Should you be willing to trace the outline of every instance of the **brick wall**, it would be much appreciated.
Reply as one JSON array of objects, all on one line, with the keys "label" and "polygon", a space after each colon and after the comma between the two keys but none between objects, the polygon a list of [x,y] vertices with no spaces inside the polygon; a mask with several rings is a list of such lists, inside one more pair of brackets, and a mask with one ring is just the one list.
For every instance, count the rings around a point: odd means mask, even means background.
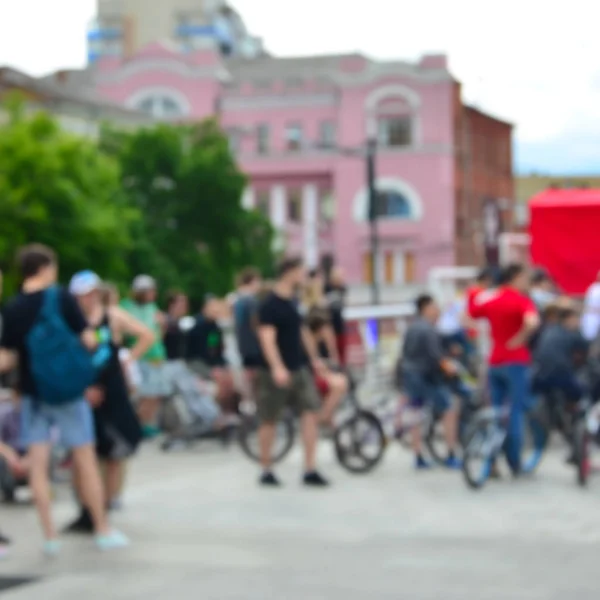
[{"label": "brick wall", "polygon": [[455,153],[456,159],[455,222],[455,256],[457,265],[482,265],[484,260],[482,225],[482,206],[487,198],[507,200],[502,207],[502,219],[504,231],[512,230],[513,226],[514,182],[512,170],[512,125],[488,115],[473,107],[464,105],[461,98],[460,84],[456,84],[455,95]]}]

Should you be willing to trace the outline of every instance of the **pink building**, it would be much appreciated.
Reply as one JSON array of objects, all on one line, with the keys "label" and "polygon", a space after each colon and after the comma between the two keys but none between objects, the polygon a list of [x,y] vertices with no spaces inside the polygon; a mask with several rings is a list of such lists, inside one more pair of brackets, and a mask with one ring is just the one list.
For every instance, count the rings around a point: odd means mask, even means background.
[{"label": "pink building", "polygon": [[416,65],[400,61],[376,62],[358,54],[289,58],[262,57],[251,59],[226,59],[210,48],[183,55],[162,43],[153,43],[127,59],[103,58],[92,71],[97,91],[107,98],[165,119],[194,120],[217,114],[251,183],[243,196],[244,205],[268,212],[289,253],[301,253],[309,265],[316,265],[322,255],[332,252],[352,283],[368,283],[371,279],[364,161],[340,150],[364,148],[369,134],[378,138],[377,183],[381,196],[379,209],[381,242],[376,274],[383,283],[394,284],[424,280],[430,267],[455,264],[460,161],[454,148],[461,114],[460,86],[449,73],[445,56],[424,56]]}]

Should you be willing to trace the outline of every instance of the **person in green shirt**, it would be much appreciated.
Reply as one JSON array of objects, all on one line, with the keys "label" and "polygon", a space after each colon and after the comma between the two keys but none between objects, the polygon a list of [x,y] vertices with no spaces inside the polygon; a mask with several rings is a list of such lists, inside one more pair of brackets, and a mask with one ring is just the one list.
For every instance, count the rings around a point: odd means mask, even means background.
[{"label": "person in green shirt", "polygon": [[[155,341],[139,361],[141,383],[137,391],[138,405],[136,409],[146,437],[152,437],[160,433],[156,421],[161,399],[170,393],[171,387],[165,368],[166,352],[162,339],[166,322],[164,316],[156,304],[157,288],[155,280],[147,275],[139,275],[133,280],[131,298],[121,300],[121,307],[130,314],[149,328],[155,335]],[[136,339],[124,339],[125,344],[128,348],[135,344]]]}]

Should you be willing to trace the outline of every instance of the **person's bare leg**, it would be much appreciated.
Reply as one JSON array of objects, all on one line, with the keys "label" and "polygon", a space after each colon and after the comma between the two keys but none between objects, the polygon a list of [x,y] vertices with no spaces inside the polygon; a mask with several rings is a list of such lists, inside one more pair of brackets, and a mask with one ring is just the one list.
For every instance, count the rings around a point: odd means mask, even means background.
[{"label": "person's bare leg", "polygon": [[331,374],[328,378],[329,393],[325,399],[319,415],[319,422],[326,425],[331,425],[332,423],[334,413],[347,392],[348,388],[346,378],[340,374]]},{"label": "person's bare leg", "polygon": [[411,427],[411,443],[413,451],[416,457],[422,456],[422,434],[421,427],[420,423]]},{"label": "person's bare leg", "polygon": [[116,497],[121,498],[124,490],[127,476],[127,470],[128,464],[126,460],[120,461],[119,479],[116,491]]},{"label": "person's bare leg", "polygon": [[445,412],[442,419],[446,443],[451,454],[455,451],[457,442],[458,416],[458,411],[452,409]]},{"label": "person's bare leg", "polygon": [[91,443],[77,448],[73,450],[73,460],[79,475],[79,490],[83,504],[87,507],[90,512],[96,533],[100,535],[105,535],[109,533],[109,528],[105,503],[105,496],[99,467],[94,448]]},{"label": "person's bare leg", "polygon": [[122,473],[124,465],[124,461],[115,460],[105,462],[105,491],[107,503],[108,505],[116,499],[118,499],[122,480]]},{"label": "person's bare leg", "polygon": [[29,448],[28,453],[30,461],[30,469],[29,482],[33,497],[41,524],[45,539],[48,540],[54,540],[57,536],[57,532],[54,526],[51,513],[51,488],[49,476],[49,469],[51,446],[48,444],[34,444]]},{"label": "person's bare leg", "polygon": [[259,440],[260,461],[264,471],[266,472],[270,471],[272,464],[272,449],[276,433],[276,428],[275,423],[262,423],[258,431]]},{"label": "person's bare leg", "polygon": [[301,428],[305,454],[306,472],[309,473],[314,471],[316,467],[316,454],[318,439],[318,413],[306,411],[302,416],[301,421]]}]

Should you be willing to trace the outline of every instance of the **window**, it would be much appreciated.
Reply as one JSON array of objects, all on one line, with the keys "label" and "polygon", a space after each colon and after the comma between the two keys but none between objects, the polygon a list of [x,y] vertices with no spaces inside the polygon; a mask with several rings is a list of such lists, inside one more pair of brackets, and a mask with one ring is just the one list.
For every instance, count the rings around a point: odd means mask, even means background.
[{"label": "window", "polygon": [[412,217],[412,208],[410,203],[405,196],[398,192],[393,190],[387,190],[383,189],[378,191],[376,202],[376,214],[378,218],[409,219]]},{"label": "window", "polygon": [[372,253],[367,253],[363,255],[363,283],[373,283],[373,268]]},{"label": "window", "polygon": [[229,148],[232,155],[236,155],[240,152],[241,148],[241,134],[237,131],[231,130],[227,132],[229,144]]},{"label": "window", "polygon": [[336,143],[336,132],[335,123],[332,121],[323,121],[320,125],[319,142],[320,146],[324,148],[333,148]]},{"label": "window", "polygon": [[412,122],[409,116],[380,117],[378,121],[378,140],[379,144],[385,147],[402,147],[409,146],[412,142]]},{"label": "window", "polygon": [[298,123],[290,123],[286,128],[285,136],[286,144],[286,149],[291,152],[298,151],[301,149],[303,139],[302,125]]},{"label": "window", "polygon": [[256,209],[260,212],[265,216],[269,217],[270,207],[270,194],[268,190],[261,190],[257,192],[256,201]]},{"label": "window", "polygon": [[167,95],[158,94],[145,96],[135,103],[134,108],[157,118],[174,119],[185,116],[186,112],[185,108],[173,98]]},{"label": "window", "polygon": [[329,190],[322,193],[319,206],[319,211],[321,219],[326,222],[330,222],[334,220],[335,214],[335,202],[334,197],[332,191]]},{"label": "window", "polygon": [[404,256],[404,283],[414,283],[416,280],[416,268],[415,257],[413,252],[406,252]]},{"label": "window", "polygon": [[302,194],[301,190],[297,189],[292,189],[288,191],[288,220],[295,223],[300,223],[302,220]]},{"label": "window", "polygon": [[256,141],[257,147],[256,149],[258,154],[267,154],[269,151],[269,144],[270,132],[268,124],[260,124],[257,128],[257,132]]}]

